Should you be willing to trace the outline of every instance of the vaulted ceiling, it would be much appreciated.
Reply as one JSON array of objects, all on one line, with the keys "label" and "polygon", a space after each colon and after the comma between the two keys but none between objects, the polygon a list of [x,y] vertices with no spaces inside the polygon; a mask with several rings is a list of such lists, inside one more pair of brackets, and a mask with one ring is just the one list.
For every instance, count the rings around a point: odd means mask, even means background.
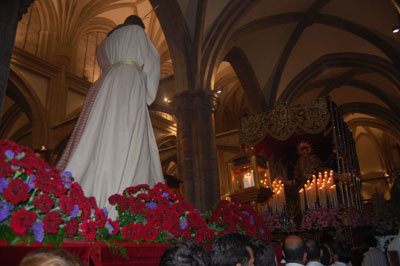
[{"label": "vaulted ceiling", "polygon": [[[171,14],[178,15],[168,17],[171,25],[176,25],[176,31],[185,30],[189,39],[200,47],[200,71],[206,88],[219,91],[220,105],[215,119],[217,133],[237,128],[239,118],[243,115],[272,109],[277,103],[295,104],[309,101],[316,97],[328,95],[337,103],[356,140],[363,175],[374,177],[399,166],[400,160],[396,148],[400,142],[400,48],[400,35],[392,32],[393,27],[400,25],[399,14],[399,0],[304,0],[300,1],[286,0],[224,0],[212,1],[190,0],[167,0]],[[16,46],[49,62],[56,63],[66,57],[69,71],[92,82],[99,76],[99,70],[95,61],[94,49],[106,36],[109,31],[132,13],[143,17],[147,32],[161,56],[161,78],[159,94],[153,109],[159,112],[172,113],[165,98],[169,99],[176,93],[191,88],[177,87],[175,78],[180,65],[177,55],[183,49],[170,34],[175,29],[165,24],[165,20],[159,18],[166,14],[162,0],[37,0],[20,23],[16,40]],[[20,128],[29,123],[29,112],[15,106],[10,98],[5,112],[21,112]],[[82,100],[77,98],[71,114],[80,107]],[[18,132],[18,126],[14,126],[13,132]]]}]

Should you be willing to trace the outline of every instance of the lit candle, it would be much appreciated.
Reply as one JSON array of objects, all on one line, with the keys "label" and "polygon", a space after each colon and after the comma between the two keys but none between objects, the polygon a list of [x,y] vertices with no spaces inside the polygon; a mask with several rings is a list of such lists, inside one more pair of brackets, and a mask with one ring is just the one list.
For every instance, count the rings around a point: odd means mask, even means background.
[{"label": "lit candle", "polygon": [[299,193],[300,203],[301,211],[304,212],[305,210],[305,195],[303,187],[302,189],[300,189]]}]

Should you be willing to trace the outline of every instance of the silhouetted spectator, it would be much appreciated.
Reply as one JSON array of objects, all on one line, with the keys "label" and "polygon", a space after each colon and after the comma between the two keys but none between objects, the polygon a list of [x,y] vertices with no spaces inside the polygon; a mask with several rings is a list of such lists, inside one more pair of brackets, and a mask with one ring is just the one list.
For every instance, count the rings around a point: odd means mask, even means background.
[{"label": "silhouetted spectator", "polygon": [[212,246],[211,261],[211,266],[254,266],[254,258],[251,246],[251,242],[249,237],[240,233],[236,232],[231,232],[221,236],[214,242]]},{"label": "silhouetted spectator", "polygon": [[283,255],[286,261],[286,266],[304,265],[306,258],[305,245],[303,240],[298,236],[294,235],[291,235],[285,238],[283,245]]},{"label": "silhouetted spectator", "polygon": [[275,250],[271,243],[266,242],[266,241],[261,239],[257,239],[257,240],[252,241],[252,246],[254,258],[254,265],[257,266],[276,266],[276,261]]},{"label": "silhouetted spectator", "polygon": [[384,253],[376,247],[377,245],[377,241],[375,237],[371,236],[370,237],[366,239],[366,243],[369,248],[367,252],[364,253],[363,256],[362,266],[376,266],[374,265],[386,266],[388,265],[386,257]]},{"label": "silhouetted spectator", "polygon": [[308,240],[306,243],[307,262],[306,266],[322,266],[324,265],[320,263],[320,261],[322,253],[320,248],[318,244],[315,240]]},{"label": "silhouetted spectator", "polygon": [[205,266],[209,265],[210,261],[210,255],[207,249],[199,244],[191,240],[187,240],[180,242],[176,243],[166,248],[164,252],[159,265],[166,266]]}]

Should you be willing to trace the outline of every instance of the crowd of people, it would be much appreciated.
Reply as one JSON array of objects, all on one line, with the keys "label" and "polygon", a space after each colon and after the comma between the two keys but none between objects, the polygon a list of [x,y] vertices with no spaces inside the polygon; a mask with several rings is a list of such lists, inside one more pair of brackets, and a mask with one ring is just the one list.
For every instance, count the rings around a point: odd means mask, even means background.
[{"label": "crowd of people", "polygon": [[[320,243],[312,239],[303,240],[299,235],[290,235],[285,238],[281,244],[275,245],[262,239],[252,240],[246,235],[236,232],[230,232],[217,238],[211,247],[211,251],[205,246],[191,240],[186,240],[170,245],[164,252],[159,264],[161,266],[266,266],[279,266],[281,265],[292,266],[304,265],[309,266],[347,266],[352,265],[352,249],[344,243],[336,242],[331,239],[321,239]],[[46,249],[36,251],[25,256],[19,266],[80,266],[82,265],[78,259],[64,250],[60,249]],[[389,265],[388,261],[384,253],[377,248],[377,242],[374,237],[370,237],[364,242],[369,248],[363,255],[363,259],[359,262],[363,266],[384,266]],[[392,266],[399,264],[391,263]]]}]

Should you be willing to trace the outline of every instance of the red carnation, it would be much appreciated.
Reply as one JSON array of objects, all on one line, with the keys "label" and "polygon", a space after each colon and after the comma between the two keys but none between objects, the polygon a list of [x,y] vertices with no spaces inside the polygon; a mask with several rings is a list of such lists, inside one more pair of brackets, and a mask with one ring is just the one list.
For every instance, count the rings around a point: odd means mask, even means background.
[{"label": "red carnation", "polygon": [[100,228],[103,228],[107,220],[107,217],[105,215],[103,210],[101,209],[97,209],[95,217],[95,221],[96,225]]},{"label": "red carnation", "polygon": [[146,206],[145,203],[139,200],[137,201],[132,201],[130,210],[132,214],[133,213],[143,213],[146,211],[144,210]]},{"label": "red carnation", "polygon": [[195,227],[199,228],[206,227],[206,222],[204,218],[200,216],[200,214],[196,212],[190,212],[187,217],[187,221],[189,226],[193,228]]},{"label": "red carnation", "polygon": [[83,191],[81,187],[78,182],[73,182],[71,186],[71,189],[69,195],[72,200],[73,200],[75,204],[80,204],[80,203],[85,201],[85,197]]},{"label": "red carnation", "polygon": [[108,199],[109,203],[112,205],[120,204],[123,199],[123,196],[122,196],[118,194],[113,194],[115,195],[111,195]]},{"label": "red carnation", "polygon": [[71,237],[75,236],[78,232],[78,227],[79,223],[78,220],[74,219],[69,220],[71,221],[66,222],[64,229],[67,235]]},{"label": "red carnation", "polygon": [[25,202],[29,197],[29,186],[18,179],[12,179],[9,183],[7,188],[5,189],[3,194],[5,199],[6,199],[15,205],[21,202]]},{"label": "red carnation", "polygon": [[35,206],[40,209],[40,210],[42,213],[46,213],[50,211],[54,204],[52,199],[49,195],[45,194],[40,194],[42,195],[37,196],[34,201],[34,206]]},{"label": "red carnation", "polygon": [[59,228],[59,226],[62,221],[61,216],[60,218],[60,213],[56,211],[52,211],[47,214],[46,215],[43,220],[44,228],[47,233],[57,233]]},{"label": "red carnation", "polygon": [[122,233],[125,238],[128,239],[139,241],[143,239],[145,235],[145,225],[141,224],[131,224],[122,228]]},{"label": "red carnation", "polygon": [[64,195],[62,195],[59,200],[58,205],[63,213],[66,214],[70,214],[70,213],[74,208],[74,204],[73,200],[69,197]]},{"label": "red carnation", "polygon": [[94,222],[90,221],[84,221],[81,226],[82,233],[85,237],[86,242],[87,241],[96,239],[95,238],[96,234],[96,225]]},{"label": "red carnation", "polygon": [[31,227],[33,223],[36,219],[37,217],[36,213],[29,211],[28,211],[23,208],[13,213],[13,216],[10,221],[10,228],[16,233],[21,236],[25,234]]},{"label": "red carnation", "polygon": [[13,174],[14,170],[12,170],[7,162],[1,161],[0,162],[0,176],[3,177],[8,177],[13,176]]},{"label": "red carnation", "polygon": [[154,226],[150,224],[146,224],[144,227],[144,233],[143,237],[146,241],[150,241],[154,240],[157,236],[158,232],[156,228]]},{"label": "red carnation", "polygon": [[195,237],[194,239],[196,242],[209,241],[213,240],[215,236],[215,234],[213,230],[207,227],[205,227],[196,231]]}]

